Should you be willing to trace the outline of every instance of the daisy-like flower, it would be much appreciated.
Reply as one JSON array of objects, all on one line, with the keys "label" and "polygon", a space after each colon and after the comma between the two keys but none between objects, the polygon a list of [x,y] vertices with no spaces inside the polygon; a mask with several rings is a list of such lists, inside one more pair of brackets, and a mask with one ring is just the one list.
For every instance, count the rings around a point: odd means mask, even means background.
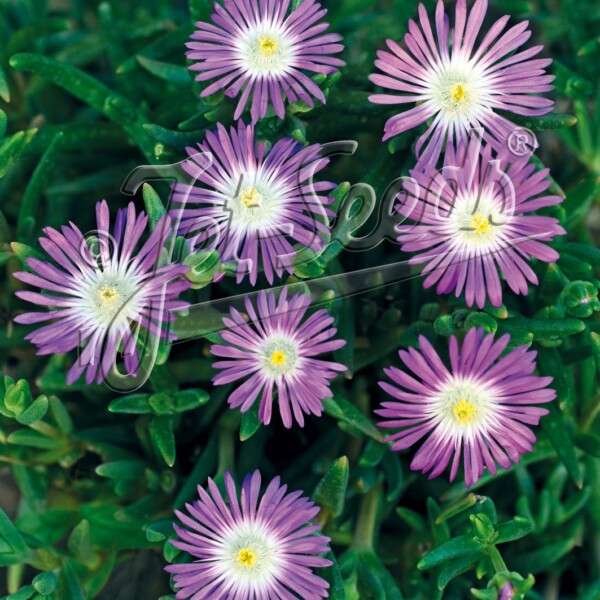
[{"label": "daisy-like flower", "polygon": [[435,15],[435,37],[424,6],[419,4],[419,24],[411,20],[402,46],[391,40],[386,41],[390,51],[380,51],[375,65],[384,73],[371,75],[371,79],[375,84],[400,94],[375,94],[369,99],[377,104],[394,104],[417,103],[415,107],[393,117],[386,123],[384,141],[432,119],[431,123],[417,143],[417,155],[425,162],[436,163],[445,142],[457,143],[466,138],[473,128],[483,128],[487,139],[499,148],[505,145],[515,125],[497,113],[498,109],[520,115],[535,116],[548,113],[554,104],[551,100],[534,95],[552,90],[550,83],[555,77],[545,74],[545,68],[551,63],[550,59],[531,59],[543,49],[542,45],[521,49],[531,35],[526,21],[505,30],[509,17],[505,16],[494,23],[479,42],[475,44],[487,10],[487,0],[477,0],[468,15],[466,0],[457,0],[454,27],[452,35],[443,2],[439,0]]},{"label": "daisy-like flower", "polygon": [[430,479],[440,475],[452,459],[450,481],[455,478],[463,454],[465,484],[469,488],[480,478],[486,467],[492,475],[497,473],[496,463],[505,469],[518,462],[521,455],[531,450],[536,438],[529,426],[536,425],[547,410],[536,405],[554,400],[557,393],[548,387],[553,378],[534,376],[536,352],[522,346],[499,358],[511,338],[507,334],[494,341],[493,334],[484,335],[483,329],[472,329],[467,332],[460,350],[456,337],[452,336],[449,343],[450,370],[442,361],[429,341],[423,336],[419,337],[420,352],[413,348],[398,353],[409,373],[392,366],[384,371],[393,383],[382,382],[378,384],[395,400],[385,402],[375,412],[385,419],[379,426],[400,430],[385,440],[393,442],[392,450],[397,451],[410,447],[421,439],[426,438],[412,460],[411,469],[430,473]]},{"label": "daisy-like flower", "polygon": [[225,359],[214,363],[212,367],[223,370],[213,378],[215,386],[247,379],[229,395],[228,403],[233,408],[241,406],[241,413],[247,412],[261,394],[258,416],[261,422],[267,425],[271,421],[274,391],[277,391],[279,409],[284,426],[290,429],[294,417],[300,426],[304,426],[304,413],[321,416],[323,399],[332,397],[328,381],[347,368],[341,364],[313,358],[318,355],[336,350],[345,345],[346,340],[332,339],[338,330],[330,326],[334,319],[323,309],[316,311],[301,323],[311,302],[310,295],[296,294],[288,300],[287,291],[284,287],[277,301],[274,293],[259,292],[256,310],[249,299],[245,297],[245,306],[249,322],[235,309],[231,308],[231,318],[223,318],[226,329],[220,333],[227,345],[216,344],[211,347],[211,353]]},{"label": "daisy-like flower", "polygon": [[[253,286],[256,282],[261,267],[269,283],[273,282],[274,274],[281,278],[284,272],[293,273],[292,261],[297,252],[293,244],[297,243],[316,252],[322,249],[329,235],[328,222],[333,213],[328,207],[334,199],[323,194],[336,187],[332,182],[312,182],[313,176],[326,167],[330,160],[320,156],[321,146],[313,145],[305,148],[292,138],[283,138],[276,143],[265,157],[265,143],[255,143],[254,127],[240,122],[228,132],[220,123],[217,132],[207,132],[206,142],[199,144],[200,153],[195,149],[187,149],[190,156],[182,165],[186,172],[205,186],[176,184],[173,201],[180,206],[170,213],[180,221],[179,234],[188,237],[196,249],[214,248],[220,255],[223,262],[233,261],[237,262],[237,279],[239,283],[247,273]],[[211,164],[206,169],[207,155],[212,156]]]},{"label": "daisy-like flower", "polygon": [[494,307],[502,304],[502,289],[498,269],[514,294],[527,294],[528,282],[537,285],[539,281],[528,263],[533,258],[546,262],[557,261],[558,253],[544,243],[565,232],[555,218],[527,213],[562,202],[561,196],[543,194],[550,185],[547,169],[535,172],[535,166],[522,159],[509,165],[507,150],[494,159],[490,145],[481,150],[477,139],[472,139],[468,145],[462,143],[457,152],[448,147],[445,157],[445,166],[441,172],[428,165],[422,165],[411,173],[413,180],[406,184],[397,211],[409,219],[412,224],[401,224],[397,227],[403,251],[418,253],[409,261],[413,264],[424,264],[424,288],[437,285],[436,292],[442,294],[455,290],[457,298],[464,290],[467,306],[483,307],[487,298]]},{"label": "daisy-like flower", "polygon": [[270,104],[279,118],[285,117],[284,96],[292,103],[301,100],[312,108],[315,98],[325,104],[326,100],[321,88],[304,72],[332,75],[346,63],[332,56],[344,50],[339,34],[325,33],[329,25],[319,20],[327,13],[316,0],[305,0],[288,15],[290,0],[225,0],[224,8],[215,3],[215,12],[211,17],[213,24],[201,22],[195,23],[198,29],[192,34],[187,57],[196,62],[189,69],[199,72],[195,81],[216,80],[203,91],[201,96],[208,96],[224,88],[227,96],[233,98],[241,94],[234,118],[239,119],[250,99],[253,123],[265,116]]},{"label": "daisy-like flower", "polygon": [[61,228],[61,232],[49,227],[44,229],[45,237],[40,238],[40,244],[53,262],[29,258],[27,263],[32,272],[14,273],[17,279],[41,289],[43,293],[28,291],[17,291],[19,297],[38,306],[49,307],[50,311],[25,313],[16,317],[14,321],[24,324],[51,322],[28,335],[27,339],[37,346],[39,355],[61,354],[83,346],[80,355],[68,372],[67,383],[71,384],[85,372],[86,383],[102,383],[112,369],[121,349],[127,374],[136,375],[140,359],[136,344],[140,327],[161,338],[172,337],[163,324],[174,319],[174,312],[189,305],[176,299],[191,284],[181,277],[187,270],[186,266],[175,264],[158,266],[159,257],[171,232],[170,219],[165,215],[139,250],[134,252],[147,227],[148,218],[144,213],[136,214],[133,203],[118,212],[111,237],[109,211],[106,201],[96,204],[97,231],[86,238],[73,222]]},{"label": "daisy-like flower", "polygon": [[318,555],[327,553],[329,538],[317,534],[319,526],[310,524],[320,511],[301,491],[286,493],[287,486],[281,485],[279,476],[270,482],[260,498],[261,474],[256,471],[244,479],[239,500],[235,484],[229,472],[224,477],[227,505],[212,478],[208,482],[208,492],[198,485],[199,500],[186,505],[188,515],[176,510],[176,515],[186,528],[174,524],[179,539],[170,542],[176,547],[187,552],[197,560],[190,563],[174,564],[166,567],[167,571],[174,574],[175,586],[179,589],[176,600],[220,598],[232,600],[285,599],[317,600],[328,597],[328,583],[313,572],[313,568],[328,567],[332,562]]}]

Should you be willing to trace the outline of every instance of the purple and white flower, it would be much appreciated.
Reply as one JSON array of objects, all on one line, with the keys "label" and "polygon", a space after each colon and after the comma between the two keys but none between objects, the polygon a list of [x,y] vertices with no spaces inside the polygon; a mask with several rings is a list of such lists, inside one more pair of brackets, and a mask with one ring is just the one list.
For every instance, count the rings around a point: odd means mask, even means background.
[{"label": "purple and white flower", "polygon": [[530,451],[536,438],[529,426],[536,425],[547,410],[536,405],[553,401],[556,396],[555,391],[547,387],[552,381],[552,377],[534,376],[536,352],[522,346],[502,356],[511,338],[507,333],[494,342],[494,334],[484,335],[483,329],[471,329],[467,333],[460,349],[456,336],[451,336],[449,344],[450,369],[446,366],[429,341],[423,336],[419,337],[420,352],[413,348],[398,352],[406,371],[393,367],[384,370],[393,383],[382,382],[378,385],[395,400],[383,402],[376,413],[385,419],[379,426],[399,430],[385,440],[393,442],[392,450],[399,452],[426,438],[411,462],[411,469],[430,473],[429,479],[439,476],[451,462],[450,481],[454,480],[463,455],[465,485],[470,488],[482,475],[486,467],[492,475],[497,473],[497,464],[506,469],[519,462],[520,455]]},{"label": "purple and white flower", "polygon": [[294,418],[302,428],[304,424],[304,414],[322,415],[323,400],[332,396],[329,383],[340,372],[345,371],[346,367],[338,363],[323,360],[314,357],[339,349],[346,344],[346,340],[332,339],[338,330],[331,326],[334,320],[325,309],[318,310],[302,322],[311,301],[310,295],[297,294],[288,299],[285,287],[277,300],[274,293],[259,292],[255,308],[249,298],[244,299],[249,322],[236,309],[231,308],[231,318],[222,319],[226,327],[220,334],[226,344],[216,344],[211,347],[211,353],[224,359],[214,363],[213,367],[222,371],[213,378],[215,386],[246,380],[230,394],[228,401],[232,408],[241,407],[241,413],[247,412],[261,395],[258,416],[263,425],[271,422],[275,390],[281,418],[286,428],[291,428]]},{"label": "purple and white flower", "polygon": [[510,17],[504,16],[493,24],[478,43],[476,43],[487,9],[487,0],[477,0],[468,14],[466,0],[457,0],[454,27],[451,33],[443,1],[439,0],[435,14],[435,34],[423,4],[419,4],[419,24],[411,20],[402,46],[391,40],[387,41],[389,51],[379,51],[375,65],[384,73],[371,75],[372,83],[397,93],[372,95],[370,101],[380,104],[396,104],[417,103],[415,107],[394,116],[385,124],[385,140],[433,119],[417,144],[417,156],[424,162],[436,163],[446,142],[455,144],[465,140],[474,128],[484,128],[484,137],[498,149],[504,147],[515,125],[496,111],[500,110],[526,116],[536,116],[549,113],[554,101],[535,95],[550,91],[553,77],[544,72],[551,59],[531,59],[543,49],[541,45],[521,49],[531,35],[526,21],[505,29]]},{"label": "purple and white flower", "polygon": [[329,583],[314,573],[313,569],[331,566],[331,561],[321,556],[329,551],[327,537],[317,534],[320,528],[312,523],[320,510],[299,491],[287,493],[287,486],[281,485],[279,477],[273,479],[260,498],[261,474],[256,471],[244,479],[240,498],[230,473],[225,473],[224,482],[227,504],[212,478],[208,480],[208,492],[198,485],[199,499],[192,504],[186,504],[187,514],[176,510],[176,515],[185,527],[174,525],[178,538],[170,542],[177,548],[187,552],[194,558],[194,562],[169,565],[165,569],[174,575],[174,583],[179,590],[176,595],[177,600],[208,598],[226,598],[236,600],[283,598],[288,599],[317,600],[328,597]]},{"label": "purple and white flower", "polygon": [[21,281],[39,288],[44,292],[18,291],[17,296],[29,302],[53,310],[23,314],[15,317],[16,322],[29,325],[52,321],[28,335],[27,339],[37,346],[39,355],[61,354],[83,346],[80,355],[68,372],[67,383],[71,384],[84,373],[86,383],[101,383],[112,369],[121,350],[128,375],[136,375],[140,358],[136,343],[140,327],[156,336],[173,338],[163,325],[175,318],[174,312],[184,308],[189,304],[176,298],[189,287],[190,283],[181,277],[187,270],[186,266],[175,264],[159,265],[160,256],[171,230],[170,219],[164,216],[136,254],[136,248],[146,230],[148,218],[144,213],[136,214],[133,203],[117,213],[113,234],[111,236],[108,204],[103,201],[96,204],[97,228],[93,236],[85,237],[73,222],[59,231],[49,227],[44,229],[45,237],[40,238],[40,244],[51,260],[26,259],[31,272],[20,272],[13,274]]},{"label": "purple and white flower", "polygon": [[290,0],[225,0],[224,7],[216,4],[211,23],[198,22],[189,42],[187,57],[195,63],[189,68],[198,73],[196,81],[213,81],[200,96],[208,96],[223,88],[227,96],[233,98],[241,94],[234,118],[239,119],[250,100],[253,123],[265,116],[270,105],[280,119],[285,117],[284,97],[293,103],[301,101],[312,108],[315,98],[325,104],[326,100],[322,90],[305,72],[331,75],[346,63],[333,56],[344,49],[339,35],[325,32],[330,25],[320,21],[327,12],[316,0],[305,0],[288,15]]},{"label": "purple and white flower", "polygon": [[545,262],[558,260],[558,253],[546,244],[565,232],[555,218],[528,213],[563,202],[562,196],[544,194],[552,182],[547,178],[549,169],[535,170],[535,165],[523,159],[509,164],[511,157],[506,150],[495,158],[489,145],[481,149],[477,139],[472,139],[469,144],[461,144],[457,152],[449,146],[445,155],[445,166],[440,172],[430,165],[423,164],[410,173],[413,180],[406,182],[397,211],[411,221],[397,226],[402,250],[417,254],[409,260],[413,264],[423,264],[424,287],[436,286],[438,295],[454,291],[457,297],[464,292],[467,305],[483,308],[487,299],[494,306],[502,305],[502,288],[499,271],[514,294],[528,294],[528,282],[537,285],[538,280],[529,263],[532,258]]},{"label": "purple and white flower", "polygon": [[[261,268],[270,284],[275,274],[281,279],[284,272],[293,273],[292,261],[297,255],[296,243],[318,253],[329,238],[329,218],[334,214],[328,206],[334,201],[325,194],[336,186],[331,182],[313,182],[313,176],[327,166],[329,159],[320,156],[321,147],[317,145],[304,147],[292,138],[284,138],[276,142],[267,155],[264,142],[256,143],[254,127],[240,122],[228,132],[220,123],[216,132],[208,132],[204,143],[199,144],[200,153],[195,149],[188,148],[190,158],[183,163],[183,169],[204,186],[176,184],[173,200],[180,206],[171,212],[174,219],[180,219],[179,234],[188,237],[195,249],[215,249],[221,256],[223,262],[236,261],[238,283],[248,274],[252,285],[256,283]],[[211,156],[210,165],[206,169],[207,156]]]}]

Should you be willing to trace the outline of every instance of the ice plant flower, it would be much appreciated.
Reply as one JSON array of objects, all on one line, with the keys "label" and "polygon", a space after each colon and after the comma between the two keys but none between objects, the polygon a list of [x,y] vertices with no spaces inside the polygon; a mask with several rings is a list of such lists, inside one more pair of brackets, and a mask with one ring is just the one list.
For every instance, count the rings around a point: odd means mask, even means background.
[{"label": "ice plant flower", "polygon": [[214,363],[213,367],[222,371],[213,378],[214,385],[222,385],[247,379],[229,395],[228,403],[232,408],[241,407],[241,413],[248,412],[261,394],[258,416],[261,423],[270,424],[275,390],[284,427],[291,428],[294,417],[300,426],[304,426],[304,414],[322,415],[322,400],[332,397],[328,381],[347,368],[341,364],[314,358],[318,355],[336,350],[345,345],[346,340],[332,339],[338,330],[331,326],[334,319],[324,309],[318,310],[302,322],[311,301],[310,295],[297,294],[288,299],[287,289],[283,288],[278,300],[274,293],[259,292],[255,308],[249,299],[245,297],[245,306],[249,322],[234,308],[230,308],[231,318],[223,318],[226,329],[220,332],[225,344],[216,344],[211,347],[212,354],[225,359]]},{"label": "ice plant flower", "polygon": [[295,243],[316,252],[322,249],[329,235],[328,222],[333,213],[328,207],[333,199],[323,194],[336,187],[333,183],[311,181],[314,175],[326,167],[330,160],[320,156],[321,147],[317,145],[304,147],[292,138],[284,138],[275,143],[266,157],[264,142],[256,143],[254,127],[240,122],[228,132],[220,123],[216,132],[208,132],[204,143],[199,144],[199,149],[188,149],[189,159],[183,162],[184,170],[202,185],[176,184],[173,199],[178,207],[172,211],[174,219],[180,220],[179,234],[188,237],[196,249],[214,248],[221,256],[223,262],[236,261],[238,283],[248,274],[251,284],[255,285],[261,267],[269,283],[273,282],[274,274],[281,278],[284,272],[293,273],[292,261],[297,254]]},{"label": "ice plant flower", "polygon": [[430,474],[430,479],[441,475],[452,458],[450,480],[454,480],[463,455],[465,485],[470,488],[480,478],[486,467],[492,475],[497,473],[497,464],[506,469],[519,462],[520,455],[532,450],[536,437],[528,426],[537,424],[548,411],[535,405],[552,401],[556,396],[555,391],[547,387],[552,381],[552,377],[534,376],[536,352],[522,346],[500,357],[511,339],[507,333],[495,341],[493,334],[484,335],[483,329],[471,329],[467,333],[460,349],[456,336],[451,336],[449,344],[450,369],[445,365],[429,341],[423,336],[419,337],[420,352],[413,348],[398,352],[407,372],[392,366],[384,371],[393,383],[383,382],[378,383],[395,401],[385,401],[375,412],[385,419],[378,425],[399,430],[385,440],[393,442],[392,451],[403,450],[426,438],[411,462],[411,469]]},{"label": "ice plant flower", "polygon": [[14,277],[45,292],[18,291],[16,295],[27,301],[53,310],[23,314],[15,317],[16,322],[29,325],[52,321],[28,335],[27,339],[37,346],[39,355],[62,354],[81,346],[80,355],[68,372],[67,383],[72,384],[84,373],[87,384],[105,380],[122,350],[126,373],[136,375],[140,359],[135,339],[144,339],[139,332],[140,327],[161,338],[173,337],[164,325],[174,319],[174,312],[188,305],[176,298],[190,286],[181,276],[188,270],[185,266],[176,264],[158,265],[159,258],[171,229],[169,217],[164,216],[136,254],[136,247],[147,229],[148,217],[143,213],[137,214],[133,203],[118,212],[111,236],[108,204],[103,201],[96,204],[97,230],[86,238],[73,222],[59,231],[46,227],[40,244],[49,257],[49,261],[28,258],[27,263],[31,272],[17,272]]},{"label": "ice plant flower", "polygon": [[502,289],[499,271],[512,291],[517,294],[528,294],[528,282],[537,285],[538,279],[528,263],[533,258],[546,262],[557,261],[558,253],[544,243],[565,232],[555,218],[528,213],[562,202],[562,196],[544,194],[549,187],[548,168],[535,172],[535,166],[522,159],[509,164],[510,155],[506,150],[495,158],[489,145],[480,150],[479,140],[473,139],[467,144],[460,144],[458,152],[448,147],[445,157],[445,167],[439,172],[430,165],[423,165],[411,172],[412,180],[407,183],[396,210],[410,220],[397,226],[402,250],[417,254],[409,260],[413,264],[423,264],[424,288],[437,284],[436,293],[443,294],[454,290],[457,297],[464,291],[467,305],[483,308],[487,299],[494,306],[502,305]]},{"label": "ice plant flower", "polygon": [[238,120],[250,100],[253,123],[266,116],[270,104],[279,118],[285,117],[284,97],[293,103],[301,100],[312,108],[315,98],[325,104],[326,100],[322,90],[305,72],[332,75],[345,63],[332,55],[342,52],[341,36],[332,33],[326,34],[328,24],[320,21],[327,12],[316,0],[305,0],[288,15],[290,0],[259,1],[253,0],[226,1],[224,7],[216,4],[211,23],[198,22],[189,42],[187,57],[195,63],[189,68],[198,74],[195,81],[205,82],[216,80],[203,90],[201,96],[208,96],[223,88],[227,96],[233,98],[241,94],[234,117]]},{"label": "ice plant flower", "polygon": [[487,9],[487,0],[477,0],[468,15],[466,0],[457,0],[453,31],[451,35],[443,1],[439,0],[435,14],[435,35],[423,4],[419,4],[419,24],[411,20],[402,46],[391,40],[386,41],[389,51],[379,51],[376,65],[383,74],[374,74],[369,78],[377,85],[397,93],[372,95],[370,101],[380,104],[418,104],[413,108],[392,117],[385,123],[385,140],[433,119],[417,143],[417,154],[422,161],[436,163],[445,142],[457,143],[465,139],[473,128],[483,128],[485,137],[498,149],[506,145],[515,125],[496,111],[501,110],[527,116],[536,116],[548,113],[554,107],[551,100],[535,95],[551,90],[554,77],[545,73],[545,68],[551,63],[551,59],[531,59],[543,49],[541,45],[521,49],[531,35],[526,21],[505,30],[509,17],[505,16],[494,23],[480,41],[476,43]]},{"label": "ice plant flower", "polygon": [[194,558],[194,562],[169,565],[165,569],[174,575],[174,582],[177,589],[176,599],[225,598],[236,600],[283,598],[289,599],[316,600],[328,597],[328,583],[313,572],[313,568],[328,567],[332,562],[320,556],[328,551],[329,538],[317,534],[320,526],[311,524],[320,509],[299,491],[287,493],[287,486],[281,485],[279,477],[272,480],[260,497],[261,476],[258,470],[246,477],[242,485],[240,499],[231,474],[225,472],[224,481],[227,504],[212,479],[208,479],[208,491],[198,486],[199,499],[192,504],[186,504],[187,514],[176,510],[176,515],[186,528],[174,524],[178,539],[170,542],[177,548],[187,552]]}]

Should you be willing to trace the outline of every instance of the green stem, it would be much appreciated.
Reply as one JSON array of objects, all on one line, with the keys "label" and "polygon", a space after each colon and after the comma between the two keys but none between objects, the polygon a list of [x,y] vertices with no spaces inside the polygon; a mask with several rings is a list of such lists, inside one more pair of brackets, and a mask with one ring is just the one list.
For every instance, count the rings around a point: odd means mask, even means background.
[{"label": "green stem", "polygon": [[496,546],[491,546],[487,548],[487,553],[491,561],[496,573],[507,572],[508,570],[504,561],[501,555]]},{"label": "green stem", "polygon": [[217,474],[221,474],[234,469],[235,461],[235,432],[239,424],[239,416],[238,412],[228,411],[220,421],[218,425],[218,463]]},{"label": "green stem", "polygon": [[381,483],[377,482],[373,488],[366,494],[362,496],[358,519],[356,525],[352,546],[354,548],[373,550],[379,510],[381,503]]},{"label": "green stem", "polygon": [[22,584],[25,567],[24,562],[19,564],[14,564],[9,566],[7,572],[7,584],[9,594],[14,594],[18,591]]},{"label": "green stem", "polygon": [[[369,396],[366,389],[365,380],[361,378],[356,380],[357,382],[352,398],[353,402],[365,415],[369,415]],[[364,445],[363,438],[359,436],[351,436],[348,442],[348,450],[347,448],[348,457],[351,463],[357,462]]]},{"label": "green stem", "polygon": [[597,417],[600,412],[600,396],[596,395],[587,410],[584,416],[583,422],[581,427],[581,431],[585,432],[589,431]]}]

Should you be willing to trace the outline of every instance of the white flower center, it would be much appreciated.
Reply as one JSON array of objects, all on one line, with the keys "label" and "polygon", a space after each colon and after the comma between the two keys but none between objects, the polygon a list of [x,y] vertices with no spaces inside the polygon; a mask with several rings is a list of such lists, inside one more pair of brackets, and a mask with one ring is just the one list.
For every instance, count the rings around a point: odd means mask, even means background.
[{"label": "white flower center", "polygon": [[241,61],[251,75],[260,76],[269,74],[278,75],[285,73],[291,64],[293,57],[292,44],[281,27],[267,22],[263,22],[249,30],[240,39],[238,43],[238,50]]},{"label": "white flower center", "polygon": [[114,287],[106,285],[98,291],[98,295],[102,306],[107,307],[113,305],[119,301],[120,297],[118,290]]},{"label": "white flower center", "polygon": [[82,295],[84,304],[91,317],[96,323],[106,327],[119,327],[125,324],[140,311],[135,296],[136,292],[139,288],[137,278],[118,272],[113,272],[109,269],[105,271],[97,270],[87,282]]},{"label": "white flower center", "polygon": [[431,74],[432,79],[429,96],[434,105],[442,114],[442,118],[448,121],[468,123],[472,120],[477,118],[487,96],[485,78],[476,64],[471,64],[461,58],[453,58],[451,62]]},{"label": "white flower center", "polygon": [[277,540],[270,537],[264,527],[256,523],[245,523],[223,543],[221,559],[226,574],[245,588],[249,590],[263,589],[278,571],[280,563]]},{"label": "white flower center", "polygon": [[441,427],[453,437],[470,437],[486,428],[495,411],[496,402],[494,396],[493,390],[485,388],[482,384],[471,380],[454,379],[446,384],[438,393],[432,404],[432,415]]},{"label": "white flower center", "polygon": [[228,187],[223,194],[225,201],[225,208],[231,211],[231,224],[233,228],[253,232],[260,231],[273,226],[281,212],[284,204],[285,191],[282,186],[264,179],[259,171],[237,176],[232,179]]},{"label": "white flower center", "polygon": [[497,198],[484,194],[479,197],[456,195],[454,207],[450,215],[450,221],[455,240],[463,247],[474,249],[488,249],[495,246],[502,237],[502,233],[507,222],[508,218]]},{"label": "white flower center", "polygon": [[292,375],[298,363],[299,355],[297,342],[293,339],[286,335],[278,333],[272,335],[266,339],[260,351],[260,358],[263,370],[268,375],[273,378]]}]

